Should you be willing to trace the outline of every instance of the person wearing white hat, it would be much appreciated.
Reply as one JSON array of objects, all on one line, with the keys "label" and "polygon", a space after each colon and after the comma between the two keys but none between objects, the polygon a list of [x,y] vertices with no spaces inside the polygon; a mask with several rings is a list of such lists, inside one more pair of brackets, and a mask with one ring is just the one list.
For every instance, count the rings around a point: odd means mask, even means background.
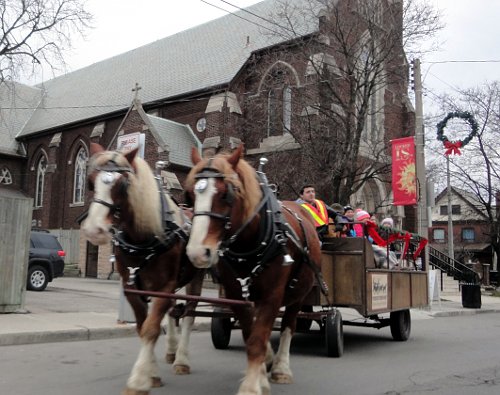
[{"label": "person wearing white hat", "polygon": [[380,224],[381,227],[386,227],[393,228],[394,226],[394,222],[392,218],[388,217],[387,217],[383,219]]}]

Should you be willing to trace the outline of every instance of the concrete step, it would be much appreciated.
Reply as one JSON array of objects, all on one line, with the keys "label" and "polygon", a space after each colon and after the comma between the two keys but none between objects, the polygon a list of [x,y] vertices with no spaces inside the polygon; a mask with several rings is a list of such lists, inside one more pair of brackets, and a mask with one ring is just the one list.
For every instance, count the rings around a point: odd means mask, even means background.
[{"label": "concrete step", "polygon": [[460,294],[459,281],[457,280],[443,272],[442,274],[443,282],[443,289],[441,290],[441,294]]}]

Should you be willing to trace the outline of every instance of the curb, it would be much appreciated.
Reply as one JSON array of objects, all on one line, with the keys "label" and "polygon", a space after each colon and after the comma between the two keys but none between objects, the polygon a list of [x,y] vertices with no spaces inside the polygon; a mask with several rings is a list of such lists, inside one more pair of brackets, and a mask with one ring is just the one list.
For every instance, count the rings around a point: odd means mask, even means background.
[{"label": "curb", "polygon": [[[82,326],[72,329],[32,332],[8,333],[0,335],[0,346],[9,346],[46,343],[63,342],[84,341],[112,339],[137,336],[136,328],[135,324],[122,324],[115,327],[91,328]],[[441,317],[470,316],[479,314],[494,313],[500,313],[500,308],[489,308],[485,309],[465,309],[445,311],[426,312],[430,317],[437,318]],[[194,323],[193,331],[202,332],[211,330],[211,320],[201,320]],[[166,326],[162,325],[164,334],[166,331]]]},{"label": "curb", "polygon": [[0,346],[20,345],[29,344],[81,341],[94,340],[99,340],[112,338],[129,337],[136,335],[135,326],[128,326],[130,327],[104,328],[92,328],[92,329],[83,327],[74,329],[34,332],[17,333],[5,334],[0,336]]},{"label": "curb", "polygon": [[431,311],[430,315],[433,317],[441,317],[464,316],[470,316],[479,314],[492,313],[500,313],[500,309],[494,308],[490,308],[486,309],[474,309],[446,311],[439,311],[432,313]]},{"label": "curb", "polygon": [[[89,328],[83,327],[72,329],[33,332],[9,333],[0,335],[0,346],[7,346],[61,342],[86,341],[120,338],[137,336],[136,327],[134,324],[125,324],[122,326],[103,328]],[[193,327],[193,331],[209,331],[211,326],[210,322],[195,323]],[[162,326],[164,333],[167,327]]]}]

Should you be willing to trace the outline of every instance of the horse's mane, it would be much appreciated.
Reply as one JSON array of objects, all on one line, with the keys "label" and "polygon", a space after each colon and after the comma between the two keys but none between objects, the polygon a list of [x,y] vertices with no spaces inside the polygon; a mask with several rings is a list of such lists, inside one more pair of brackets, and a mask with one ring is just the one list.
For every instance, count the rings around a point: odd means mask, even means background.
[{"label": "horse's mane", "polygon": [[161,234],[162,228],[160,210],[160,200],[158,190],[158,186],[150,167],[142,158],[136,156],[133,162],[135,173],[131,173],[129,177],[130,183],[128,190],[129,202],[134,213],[135,221],[135,227],[138,232],[145,233]]},{"label": "horse's mane", "polygon": [[[228,161],[230,154],[222,153],[215,156],[212,160],[210,167],[219,170],[225,177],[225,182],[232,184],[236,196],[242,200],[243,204],[243,217],[247,218],[251,216],[262,198],[262,194],[255,170],[248,162],[241,158],[239,160],[235,170]],[[204,159],[192,168],[186,180],[186,185],[191,187],[195,184],[195,180],[194,176],[207,166],[209,159]]]}]

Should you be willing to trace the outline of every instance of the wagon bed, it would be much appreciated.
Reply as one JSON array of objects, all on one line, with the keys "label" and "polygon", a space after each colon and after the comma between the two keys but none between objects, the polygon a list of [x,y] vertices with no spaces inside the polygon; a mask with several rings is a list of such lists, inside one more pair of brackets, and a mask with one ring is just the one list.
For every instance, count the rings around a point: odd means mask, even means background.
[{"label": "wagon bed", "polygon": [[[390,326],[393,339],[404,342],[409,338],[411,327],[411,318],[409,309],[428,306],[428,275],[424,264],[419,268],[415,265],[394,269],[376,269],[373,248],[366,238],[332,238],[325,240],[322,246],[321,272],[328,289],[328,296],[321,292],[319,285],[315,285],[304,301],[302,309],[297,318],[297,332],[309,332],[313,322],[317,322],[325,335],[326,351],[328,356],[339,357],[343,354],[343,325],[361,326],[379,328]],[[224,308],[215,308],[212,320],[212,340],[215,347],[220,350],[228,347],[231,329],[238,326],[230,311]],[[366,320],[342,320],[342,315],[338,308],[353,308]],[[388,313],[390,317],[384,317],[380,315]]]}]

